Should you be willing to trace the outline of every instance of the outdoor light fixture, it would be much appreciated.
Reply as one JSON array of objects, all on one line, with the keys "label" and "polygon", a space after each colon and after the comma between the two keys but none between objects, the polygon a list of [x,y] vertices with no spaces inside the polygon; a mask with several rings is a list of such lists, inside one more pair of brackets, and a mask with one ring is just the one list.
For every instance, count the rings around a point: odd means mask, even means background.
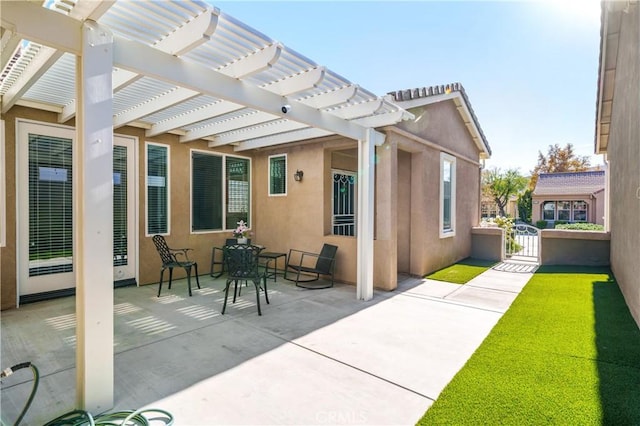
[{"label": "outdoor light fixture", "polygon": [[302,170],[297,170],[294,175],[294,179],[299,182],[302,181],[303,175],[304,174]]}]

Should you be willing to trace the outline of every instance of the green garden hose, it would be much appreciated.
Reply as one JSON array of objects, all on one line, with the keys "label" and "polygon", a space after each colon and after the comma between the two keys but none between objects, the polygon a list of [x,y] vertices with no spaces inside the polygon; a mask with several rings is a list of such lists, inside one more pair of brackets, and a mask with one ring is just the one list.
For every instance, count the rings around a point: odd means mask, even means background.
[{"label": "green garden hose", "polygon": [[[169,412],[158,409],[141,409],[139,410],[126,410],[101,414],[94,417],[89,412],[82,410],[74,410],[60,416],[55,419],[48,422],[44,426],[149,426],[151,421],[162,421],[168,426],[173,425],[174,418]],[[13,425],[18,426],[23,419],[29,408],[35,396],[39,383],[39,372],[36,366],[28,362],[23,362],[0,372],[0,379],[7,377],[20,369],[31,368],[33,373],[34,381],[31,392],[21,412]],[[5,422],[0,419],[0,426],[6,426]],[[150,416],[155,413],[155,417]]]}]

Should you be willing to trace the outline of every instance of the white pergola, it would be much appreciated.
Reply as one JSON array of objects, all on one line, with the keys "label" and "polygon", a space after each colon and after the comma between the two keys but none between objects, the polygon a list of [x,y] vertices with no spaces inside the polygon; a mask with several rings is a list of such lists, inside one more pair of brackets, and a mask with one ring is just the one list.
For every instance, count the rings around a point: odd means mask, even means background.
[{"label": "white pergola", "polygon": [[126,125],[144,128],[148,138],[165,132],[179,135],[181,143],[208,139],[210,148],[232,144],[236,152],[338,134],[358,141],[359,175],[357,247],[357,299],[370,300],[373,294],[373,270],[374,158],[375,146],[384,143],[384,135],[373,129],[413,117],[388,98],[380,98],[202,1],[119,1],[49,0],[1,2],[1,77],[2,114],[17,104],[57,113],[60,124],[76,117],[76,191],[74,233],[76,239],[77,389],[78,407],[93,412],[103,412],[113,406],[114,373],[113,340],[112,202],[113,130]]}]

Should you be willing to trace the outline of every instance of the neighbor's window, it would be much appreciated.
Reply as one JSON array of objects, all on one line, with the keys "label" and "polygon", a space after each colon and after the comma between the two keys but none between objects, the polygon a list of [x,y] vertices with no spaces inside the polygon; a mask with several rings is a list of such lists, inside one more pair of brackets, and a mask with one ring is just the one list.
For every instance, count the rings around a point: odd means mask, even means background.
[{"label": "neighbor's window", "polygon": [[237,223],[242,220],[249,224],[250,210],[250,159],[241,158],[192,150],[191,224],[193,232],[212,231],[235,228]]},{"label": "neighbor's window", "polygon": [[169,147],[166,145],[147,143],[146,148],[146,212],[147,235],[164,234],[169,234]]},{"label": "neighbor's window", "polygon": [[332,233],[336,235],[355,236],[356,232],[356,174],[353,172],[333,170],[332,175],[333,175],[332,222]]},{"label": "neighbor's window", "polygon": [[543,220],[552,221],[556,220],[555,219],[555,202],[551,201],[547,202],[545,202],[543,206]]},{"label": "neighbor's window", "polygon": [[455,236],[456,188],[456,159],[452,156],[441,152],[440,159],[440,238]]},{"label": "neighbor's window", "polygon": [[6,181],[5,152],[5,143],[4,120],[0,120],[0,247],[4,247],[6,244]]},{"label": "neighbor's window", "polygon": [[287,191],[287,158],[286,154],[269,156],[269,196],[280,195],[286,195]]},{"label": "neighbor's window", "polygon": [[573,221],[580,222],[585,222],[588,220],[587,209],[587,203],[583,201],[573,201]]},{"label": "neighbor's window", "polygon": [[557,204],[557,220],[560,221],[570,221],[570,217],[571,217],[570,213],[571,207],[571,202],[567,201],[558,201]]}]

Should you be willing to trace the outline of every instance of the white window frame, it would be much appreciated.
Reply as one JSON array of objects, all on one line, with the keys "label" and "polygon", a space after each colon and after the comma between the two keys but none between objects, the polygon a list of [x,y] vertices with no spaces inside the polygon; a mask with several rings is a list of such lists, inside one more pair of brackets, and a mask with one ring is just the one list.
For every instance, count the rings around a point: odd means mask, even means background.
[{"label": "white window frame", "polygon": [[6,225],[7,227],[6,218],[6,173],[5,148],[5,124],[4,120],[0,120],[0,196],[0,247],[6,247]]},{"label": "white window frame", "polygon": [[157,234],[149,234],[149,223],[148,212],[149,208],[148,203],[149,202],[148,195],[148,147],[152,145],[165,148],[167,151],[167,175],[166,179],[167,193],[167,232],[160,235],[171,235],[171,189],[170,185],[171,171],[171,161],[170,146],[171,145],[146,141],[145,144],[145,188],[145,235],[149,237]]},{"label": "white window frame", "polygon": [[[286,196],[288,191],[288,158],[286,153],[282,154],[272,155],[268,156],[268,177],[267,181],[268,187],[268,196],[275,197]],[[274,158],[278,158],[280,157],[284,157],[285,166],[284,168],[285,172],[284,187],[284,193],[272,193],[271,190],[272,187],[271,182],[272,175],[271,170],[271,164],[272,166],[271,159]]]},{"label": "white window frame", "polygon": [[[252,202],[253,175],[252,171],[252,158],[244,156],[223,154],[224,153],[198,149],[190,149],[189,156],[189,179],[190,183],[189,202],[189,206],[190,234],[202,234],[227,233],[234,230],[238,224],[227,224],[227,204],[226,200],[227,182],[227,158],[234,158],[248,160],[249,176],[249,197],[248,201],[249,207],[248,222],[250,226],[249,230],[251,230],[252,224],[252,213],[253,215]],[[202,230],[193,231],[193,224],[193,152],[214,156],[222,157],[222,177],[221,181],[222,187],[222,229]]]},{"label": "white window frame", "polygon": [[[443,152],[440,152],[440,182],[439,205],[439,234],[440,238],[447,238],[454,237],[456,233],[456,157]],[[444,170],[446,161],[451,164],[451,204],[450,208],[451,222],[450,229],[444,229]]]}]

